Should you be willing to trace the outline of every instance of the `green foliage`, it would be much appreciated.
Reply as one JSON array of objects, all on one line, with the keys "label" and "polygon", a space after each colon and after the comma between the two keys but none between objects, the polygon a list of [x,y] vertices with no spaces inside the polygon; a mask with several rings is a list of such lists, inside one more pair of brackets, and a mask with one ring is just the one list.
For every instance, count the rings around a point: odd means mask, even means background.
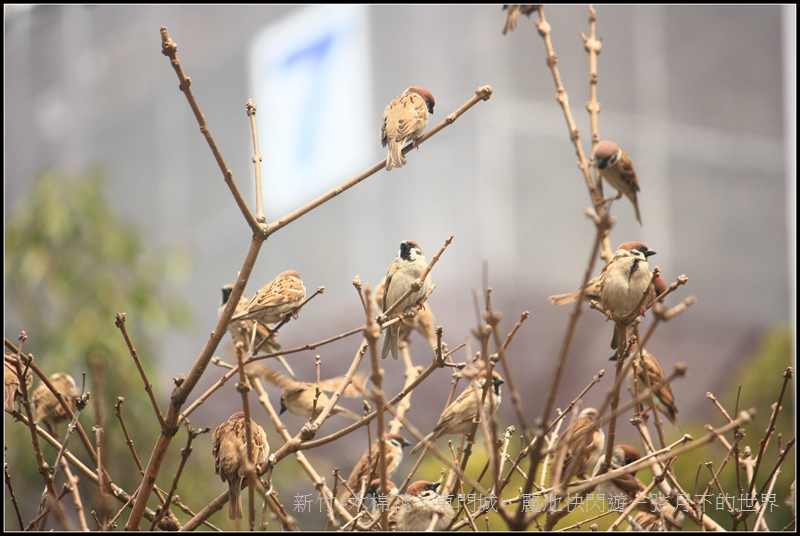
[{"label": "green foliage", "polygon": [[169,294],[170,283],[186,274],[184,253],[157,251],[147,247],[139,232],[118,217],[105,196],[105,180],[101,172],[95,171],[84,177],[66,177],[50,170],[38,180],[29,197],[13,210],[6,225],[6,306],[13,323],[21,325],[27,332],[33,345],[47,350],[48,359],[56,357],[65,366],[81,366],[90,354],[119,352],[121,339],[114,325],[114,313],[125,311],[128,315],[128,327],[143,358],[148,359],[153,340],[169,326],[186,327],[190,319],[188,307]]},{"label": "green foliage", "polygon": [[[191,320],[188,304],[170,293],[170,288],[187,275],[188,257],[187,252],[159,250],[150,246],[139,230],[118,216],[105,194],[105,179],[101,171],[94,170],[81,176],[67,176],[52,169],[37,180],[29,197],[16,206],[7,219],[5,235],[6,330],[5,337],[18,345],[19,330],[25,330],[29,338],[22,349],[32,354],[46,374],[62,371],[71,373],[80,388],[84,372],[92,400],[80,420],[88,432],[96,422],[95,409],[99,407],[103,416],[112,478],[126,488],[137,485],[139,475],[133,465],[113,408],[118,396],[127,397],[122,412],[139,449],[149,449],[159,430],[153,426],[153,410],[144,394],[143,385],[120,331],[115,325],[115,313],[126,312],[126,327],[151,382],[156,383],[159,371],[155,349],[157,339],[169,329],[187,328]],[[26,500],[26,479],[41,493],[41,481],[27,478],[23,469],[35,471],[27,433],[22,426],[6,421],[6,441],[9,466],[16,475],[15,490],[22,503],[36,506],[38,499]],[[99,365],[101,381],[95,385],[90,364]],[[148,451],[138,452],[146,464]],[[156,399],[162,401],[166,398],[156,393]],[[44,453],[54,454],[48,446]]]},{"label": "green foliage", "polygon": [[[757,412],[752,422],[747,425],[747,434],[741,444],[750,447],[753,457],[757,456],[763,439],[772,419],[772,406],[777,403],[784,381],[784,372],[793,365],[793,357],[795,353],[792,326],[779,324],[766,333],[757,352],[744,362],[721,399],[726,408],[734,408],[741,385],[739,410],[754,407]],[[796,379],[792,378],[788,381],[782,401],[782,407],[775,424],[775,430],[766,447],[764,459],[758,473],[756,488],[757,493],[769,476],[779,458],[778,447],[785,448],[788,441],[796,437],[795,431],[796,409],[794,392]],[[772,530],[781,530],[792,518],[790,508],[784,502],[795,474],[795,452],[790,452],[782,466],[773,490],[777,506],[771,515],[766,516]],[[721,480],[724,490],[731,490],[737,496],[736,473],[730,469]]]},{"label": "green foliage", "polygon": [[[753,458],[757,456],[772,416],[771,408],[778,400],[784,381],[783,373],[793,364],[793,329],[787,325],[781,325],[773,328],[766,333],[757,352],[744,361],[723,393],[714,393],[727,412],[734,418],[738,400],[738,411],[754,408],[756,412],[755,418],[745,426],[745,434],[739,445],[742,456],[748,448]],[[719,441],[708,446],[682,455],[675,465],[676,477],[685,486],[696,484],[697,489],[685,489],[690,493],[701,496],[712,477],[707,462],[714,462],[710,467],[716,472],[720,471],[719,483],[735,508],[748,507],[747,498],[739,493],[739,478],[746,493],[747,474],[744,468],[740,469],[738,479],[735,462],[732,458],[723,466],[727,451]],[[756,480],[756,494],[768,479],[779,458],[778,447],[785,448],[788,441],[794,438],[796,410],[794,403],[795,379],[788,382],[774,432],[769,441]],[[782,466],[773,490],[765,516],[771,530],[782,530],[794,517],[785,501],[795,474],[795,452],[790,452]],[[727,530],[733,527],[730,513],[722,501],[720,490],[713,484],[708,492],[711,502],[706,504],[706,513]],[[695,439],[707,432],[695,433],[700,424],[724,425],[726,421],[715,409],[703,422],[690,424]],[[756,515],[754,511],[748,518],[748,526],[751,531]],[[725,438],[729,443],[733,441],[733,433],[728,433]],[[736,530],[744,530],[744,526],[740,523]]]}]

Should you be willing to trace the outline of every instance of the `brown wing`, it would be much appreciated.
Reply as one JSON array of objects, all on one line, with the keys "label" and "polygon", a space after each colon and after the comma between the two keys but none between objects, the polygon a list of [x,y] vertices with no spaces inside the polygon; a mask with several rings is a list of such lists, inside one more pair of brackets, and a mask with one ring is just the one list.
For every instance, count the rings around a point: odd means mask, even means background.
[{"label": "brown wing", "polygon": [[[466,423],[472,424],[477,414],[475,410],[474,397],[475,395],[472,390],[472,386],[470,384],[458,397],[455,401],[448,406],[434,430],[434,434],[443,430],[451,431],[460,429]],[[461,411],[465,409],[468,411]]]},{"label": "brown wing", "polygon": [[397,100],[393,100],[385,109],[382,118],[380,133],[381,142],[383,147],[386,147],[388,142],[387,133],[387,121],[391,110],[396,101]]},{"label": "brown wing", "polygon": [[[52,423],[62,422],[68,418],[68,414],[58,401],[53,393],[48,389],[46,385],[42,384],[34,392],[31,397],[34,408],[33,420],[35,424],[44,419]],[[63,373],[57,373],[50,376],[50,380],[53,386],[62,396],[67,404],[74,412],[76,408],[76,398],[80,393],[73,381],[68,381],[69,376]]]},{"label": "brown wing", "polygon": [[358,492],[360,485],[362,479],[367,478],[375,471],[378,465],[378,460],[380,453],[377,443],[373,443],[370,448],[361,457],[351,473],[347,480],[347,484],[354,492]]},{"label": "brown wing", "polygon": [[257,374],[266,381],[271,384],[279,387],[283,389],[289,389],[296,388],[299,384],[299,383],[283,375],[261,361],[257,361],[249,366],[253,373]]},{"label": "brown wing", "polygon": [[661,383],[666,379],[666,375],[655,357],[644,351],[641,357],[641,369],[639,375],[640,379],[639,381],[643,383],[645,388],[653,388],[659,400],[664,407],[668,419],[674,424],[676,419],[677,410],[675,397],[669,383]]},{"label": "brown wing", "polygon": [[427,105],[422,98],[412,92],[402,97],[398,111],[399,115],[397,122],[397,128],[396,141],[400,142],[413,134],[418,130],[425,127],[428,117]]},{"label": "brown wing", "polygon": [[[342,396],[351,397],[360,397],[365,390],[367,375],[362,373],[356,373],[353,377],[351,382],[345,389]],[[337,390],[344,379],[344,376],[339,376],[337,377],[320,381],[320,389],[329,392],[333,392]]]},{"label": "brown wing", "polygon": [[221,478],[223,482],[227,481],[238,466],[238,448],[239,442],[234,430],[233,423],[229,420],[216,427],[212,437],[212,454],[215,464],[215,471]]},{"label": "brown wing", "polygon": [[267,288],[263,289],[257,293],[248,305],[246,310],[251,311],[259,309],[277,307],[298,302],[300,295],[304,293],[293,280],[282,278],[278,278],[270,283]]},{"label": "brown wing", "polygon": [[[644,489],[644,485],[636,477],[629,474],[625,474],[613,479],[613,481],[620,489],[624,493],[632,500]],[[647,497],[643,498],[647,500]]]},{"label": "brown wing", "polygon": [[[593,441],[594,437],[590,435],[592,422],[590,418],[582,417],[569,427],[559,439],[567,442],[567,449],[562,467],[562,479],[568,481],[574,476],[590,471],[593,468],[587,467],[590,465],[595,453],[593,446]],[[573,462],[576,457],[579,458]]]},{"label": "brown wing", "polygon": [[624,151],[618,163],[618,167],[623,179],[630,188],[635,192],[640,191],[640,188],[637,175],[634,168],[631,160]]}]

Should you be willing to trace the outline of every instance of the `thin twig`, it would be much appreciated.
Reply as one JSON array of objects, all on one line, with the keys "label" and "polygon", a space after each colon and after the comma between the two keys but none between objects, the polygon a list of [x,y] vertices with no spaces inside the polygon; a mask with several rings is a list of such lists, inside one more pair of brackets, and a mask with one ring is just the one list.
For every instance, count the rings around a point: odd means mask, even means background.
[{"label": "thin twig", "polygon": [[115,325],[120,331],[129,350],[131,356],[143,381],[145,389],[152,405],[160,426],[163,428],[165,424],[164,418],[156,401],[152,385],[149,380],[131,340],[127,332],[126,325],[126,313],[117,313],[115,316]]},{"label": "thin twig", "polygon": [[[162,49],[162,54],[168,56],[179,80],[179,88],[184,94],[191,108],[200,127],[201,132],[205,138],[231,192],[243,215],[254,233],[262,233],[261,227],[250,211],[233,178],[233,174],[225,162],[224,158],[211,133],[210,129],[191,89],[191,80],[183,71],[180,61],[177,57],[178,45],[170,37],[166,27],[161,27]],[[238,300],[238,296],[234,301]]]},{"label": "thin twig", "polygon": [[[5,347],[18,356],[22,364],[31,370],[42,382],[50,392],[54,394],[60,405],[69,419],[72,419],[73,413],[71,406],[67,402],[64,396],[54,387],[47,374],[37,365],[32,354],[23,354],[15,345],[5,338]],[[97,464],[97,454],[94,449],[93,445],[79,421],[77,427],[78,436],[92,463]],[[30,399],[26,394],[25,399]]]},{"label": "thin twig", "polygon": [[[583,308],[583,298],[587,284],[593,273],[596,259],[602,240],[602,233],[598,230],[584,277],[583,283],[579,288],[581,289],[576,304],[571,313],[570,319],[559,354],[556,370],[546,401],[544,409],[539,420],[540,424],[546,422],[553,410],[557,393],[565,370],[574,333]],[[534,448],[529,450],[530,464],[528,470],[528,478],[523,488],[523,495],[529,495],[533,488],[533,481],[542,457],[541,449]],[[522,530],[528,524],[524,522],[525,513],[521,509],[517,515],[512,529]],[[538,427],[534,436],[533,442],[538,446],[545,433],[543,427]]]},{"label": "thin twig", "polygon": [[[68,450],[64,450],[64,456],[71,466],[75,468],[93,484],[98,486],[100,485],[99,478],[93,470],[87,467],[84,463]],[[111,496],[117,499],[120,503],[125,504],[133,500],[131,495],[123,489],[109,480]],[[35,427],[37,435],[42,438],[55,449],[60,451],[62,447],[61,443],[39,426]],[[14,419],[19,421],[26,426],[30,425],[27,417],[16,411],[10,413]],[[144,518],[148,520],[152,520],[155,514],[151,509],[146,508],[144,514]],[[159,528],[163,530],[177,530],[177,527],[167,525],[165,519]]]},{"label": "thin twig", "polygon": [[[130,435],[122,413],[122,406],[124,402],[124,397],[118,397],[114,407],[115,409],[115,414],[121,426],[127,444],[140,475],[144,476],[144,469],[140,458],[134,446],[134,441]],[[154,486],[154,490],[161,505],[165,504],[166,498],[164,493],[158,486]],[[177,518],[172,521],[177,525]],[[186,512],[185,507],[181,509]]]},{"label": "thin twig", "polygon": [[259,224],[265,224],[266,220],[263,209],[262,192],[262,184],[261,167],[262,157],[259,148],[259,143],[256,118],[257,108],[256,104],[249,98],[246,104],[247,115],[250,119],[253,144],[253,152],[252,161],[254,165],[254,174],[256,193],[256,219]]},{"label": "thin twig", "polygon": [[[20,531],[25,529],[24,528],[23,522],[22,518],[13,488],[11,480],[12,480],[9,470],[8,463],[4,461],[4,477],[5,483],[9,493],[14,510],[16,514],[19,528]],[[8,526],[5,527],[9,530],[11,529]]]},{"label": "thin twig", "polygon": [[[378,476],[380,480],[380,493],[388,493],[387,472],[387,453],[385,415],[384,416],[386,401],[383,391],[383,381],[384,372],[380,364],[378,349],[378,341],[380,337],[380,327],[373,318],[371,292],[371,287],[368,285],[364,292],[363,302],[366,321],[364,336],[367,342],[370,355],[370,361],[372,373],[371,377],[373,386],[370,395],[371,400],[376,403],[378,443]],[[382,530],[389,530],[388,511],[383,509],[380,514],[380,526]],[[371,452],[371,447],[368,447],[368,452]],[[368,480],[366,486],[370,485]]]},{"label": "thin twig", "polygon": [[[238,364],[239,380],[236,384],[236,390],[241,394],[243,413],[244,413],[246,457],[242,464],[244,466],[248,466],[252,464],[255,459],[255,446],[253,443],[253,423],[250,410],[248,394],[251,389],[250,384],[244,368],[244,351],[242,342],[236,342],[236,352]],[[255,522],[255,505],[254,501],[255,497],[254,492],[257,482],[252,470],[244,472],[248,475],[248,493],[249,507],[248,522],[251,531],[254,530]]]},{"label": "thin twig", "polygon": [[[775,429],[777,418],[782,406],[782,401],[789,382],[793,377],[793,371],[792,367],[787,367],[783,374],[784,380],[768,427],[763,437],[760,442],[760,448],[752,478],[750,482],[749,489],[751,496],[755,490],[756,484],[756,478],[770,438]],[[749,511],[744,514],[746,518],[749,515]]]},{"label": "thin twig", "polygon": [[170,512],[169,506],[177,490],[179,480],[187,462],[192,452],[192,443],[195,438],[201,434],[210,432],[210,428],[207,427],[200,430],[194,430],[187,421],[187,439],[186,446],[181,451],[181,461],[172,481],[172,483],[166,499],[160,508],[156,517],[152,522],[149,530],[154,531],[164,516]]}]

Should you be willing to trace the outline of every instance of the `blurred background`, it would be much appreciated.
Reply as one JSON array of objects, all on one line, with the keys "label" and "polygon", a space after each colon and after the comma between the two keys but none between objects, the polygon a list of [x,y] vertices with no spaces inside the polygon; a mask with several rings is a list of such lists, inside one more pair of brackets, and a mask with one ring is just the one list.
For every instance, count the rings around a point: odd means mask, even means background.
[{"label": "blurred background", "polygon": [[[109,420],[117,396],[145,398],[113,314],[126,311],[139,354],[147,362],[164,411],[176,376],[187,374],[216,323],[221,286],[235,281],[252,238],[161,49],[160,27],[167,27],[207,123],[241,191],[255,212],[251,132],[244,105],[250,97],[257,103],[266,217],[274,221],[387,157],[378,136],[384,106],[411,84],[429,89],[437,99],[429,129],[466,102],[479,86],[490,85],[494,94],[408,156],[408,166],[373,176],[267,239],[246,290],[248,297],[286,268],[299,271],[309,292],[326,287],[279,335],[284,349],[325,339],[361,325],[364,316],[352,278],[377,286],[404,239],[414,238],[430,259],[451,233],[456,237],[431,274],[437,288],[428,302],[450,348],[469,342],[453,359],[463,361],[478,349],[469,332],[477,324],[474,295],[488,278],[494,308],[505,315],[499,329],[504,336],[525,310],[531,313],[506,355],[530,421],[541,413],[571,310],[550,306],[547,296],[574,290],[582,279],[594,239],[594,225],[583,215],[590,201],[533,18],[521,17],[519,30],[502,36],[505,15],[500,6],[6,6],[4,19],[5,159],[5,337],[15,343],[21,329],[30,336],[25,345],[48,373],[67,368],[77,378],[94,363],[108,373],[99,403]],[[647,347],[670,373],[678,360],[688,364],[688,376],[673,383],[683,431],[701,436],[703,423],[724,423],[705,395],[713,391],[732,412],[740,383],[766,347],[785,340],[768,381],[782,383],[781,372],[795,361],[796,281],[796,7],[772,6],[598,6],[600,138],[614,140],[630,154],[639,176],[642,227],[626,198],[613,203],[612,246],[639,239],[658,252],[650,261],[669,281],[684,273],[690,280],[666,301],[672,306],[693,293],[699,300],[688,311],[660,327]],[[590,153],[588,58],[579,32],[589,34],[586,6],[553,6],[546,9],[560,71],[586,154]],[[599,312],[586,309],[581,317],[557,403],[563,408],[603,367],[609,373],[611,327]],[[323,377],[345,373],[361,341],[354,337],[290,358],[300,380],[314,380],[314,355],[322,356]],[[450,387],[447,368],[414,392],[412,421],[423,431],[435,425]],[[329,482],[334,465],[347,474],[367,445],[366,433],[309,453]],[[232,382],[193,415],[192,425],[216,427],[239,407]],[[205,466],[209,499],[226,489],[211,471],[209,435],[198,438],[194,459]],[[388,360],[384,388],[392,395],[403,386],[402,364]],[[410,342],[415,363],[428,364],[431,354],[426,342],[416,334]],[[584,399],[590,405],[600,404],[614,376],[610,375]],[[298,475],[282,496],[316,491]],[[199,389],[212,385],[224,372],[211,365]],[[516,422],[510,403],[497,414],[503,426]],[[328,434],[345,421],[334,416],[320,431]],[[294,469],[288,462],[275,471],[288,482]],[[289,416],[285,422],[295,434],[303,419]],[[740,408],[762,391],[741,392]],[[153,441],[137,443],[147,461]],[[625,426],[621,438],[635,441],[635,429]],[[232,356],[227,337],[217,354]],[[280,441],[271,426],[263,426],[276,446]],[[758,411],[768,415],[773,396]],[[358,412],[360,402],[344,402]]]}]

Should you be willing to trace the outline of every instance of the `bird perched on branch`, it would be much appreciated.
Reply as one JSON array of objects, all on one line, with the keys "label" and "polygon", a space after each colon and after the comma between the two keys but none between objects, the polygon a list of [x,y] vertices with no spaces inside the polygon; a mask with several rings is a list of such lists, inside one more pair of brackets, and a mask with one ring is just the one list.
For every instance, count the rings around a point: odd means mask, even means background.
[{"label": "bird perched on branch", "polygon": [[[413,240],[406,240],[400,244],[400,248],[396,258],[389,267],[385,280],[383,300],[383,310],[384,314],[407,291],[411,288],[413,283],[422,276],[428,265],[420,246]],[[407,311],[425,297],[431,284],[429,273],[418,290],[410,293],[393,311],[386,320],[390,320]],[[386,330],[381,356],[384,360],[391,352],[393,359],[398,359],[398,341],[401,324],[397,323]]]},{"label": "bird perched on branch", "polygon": [[[13,363],[9,362],[9,359],[18,359],[12,354],[6,354],[4,362],[4,383],[5,387],[4,396],[4,407],[6,412],[11,412],[15,409],[14,402],[21,402],[22,398],[21,383],[16,367]],[[32,370],[21,362],[20,364],[27,391],[29,394],[33,383]]]},{"label": "bird perched on branch", "polygon": [[[478,418],[478,409],[488,375],[486,370],[481,370],[474,380],[477,387],[477,396],[471,384],[446,408],[434,430],[410,450],[413,455],[427,443],[432,443],[444,435],[460,435],[470,433]],[[496,413],[501,401],[501,386],[505,381],[496,371],[492,371],[492,384],[483,403],[480,419],[488,418],[490,406]]]},{"label": "bird perched on branch", "polygon": [[407,142],[413,142],[416,148],[416,140],[423,134],[428,122],[428,116],[433,113],[435,102],[433,95],[427,89],[413,86],[408,88],[398,97],[392,100],[384,110],[380,132],[381,142],[383,147],[389,146],[388,156],[386,162],[386,171],[404,166],[407,162],[402,153],[402,149]]},{"label": "bird perched on branch", "polygon": [[[655,289],[651,283],[652,277],[647,260],[651,256],[657,254],[641,242],[627,242],[620,246],[612,259],[600,273],[600,300],[608,318],[615,321],[615,330],[611,342],[611,347],[616,350],[621,317],[631,314],[641,302],[640,314],[644,314],[645,308],[655,300]],[[642,302],[645,292],[649,292],[647,298]]]},{"label": "bird perched on branch", "polygon": [[[600,277],[596,276],[587,283],[583,297],[585,302],[596,301],[600,302]],[[569,293],[551,296],[548,298],[551,304],[558,306],[573,303],[577,300],[580,290]],[[668,286],[663,277],[659,274],[653,281],[656,297],[662,294],[667,290]]]},{"label": "bird perched on branch", "polygon": [[[612,509],[622,511],[636,501],[636,511],[652,513],[664,518],[667,523],[676,528],[680,528],[680,524],[670,515],[665,512],[646,495],[637,501],[637,497],[647,488],[635,475],[636,471],[631,473],[619,475],[613,479],[598,483],[596,487],[596,492],[605,499]],[[612,455],[612,462],[610,466],[610,470],[620,469],[638,460],[642,457],[635,448],[629,445],[620,444],[615,446]],[[597,469],[603,463],[605,456],[597,461]]]},{"label": "bird perched on branch", "polygon": [[296,310],[305,299],[306,291],[299,273],[293,270],[288,270],[280,273],[276,278],[260,289],[240,313],[235,314],[231,319],[231,323],[252,319],[264,324],[276,323],[282,321],[290,312],[295,319],[298,315]]},{"label": "bird perched on branch", "polygon": [[[40,384],[30,397],[33,405],[33,423],[43,422],[53,431],[57,424],[69,420],[70,416],[53,393],[45,384]],[[80,395],[80,391],[71,375],[59,372],[51,375],[49,379],[54,388],[63,398],[73,413],[77,407],[77,399]]]},{"label": "bird perched on branch", "polygon": [[[302,382],[293,380],[281,374],[267,365],[260,362],[256,362],[252,372],[271,384],[283,389],[281,400],[281,414],[288,410],[292,414],[308,419],[313,420],[317,418],[329,401],[329,397],[324,392],[335,392],[344,380],[343,376],[320,381],[319,385],[320,393],[318,399],[316,394],[317,384],[313,382]],[[364,374],[357,373],[353,377],[351,384],[344,389],[343,396],[352,397],[359,397],[365,391],[366,378]],[[361,419],[359,415],[345,408],[335,406],[329,415],[342,415],[357,420]]]},{"label": "bird perched on branch", "polygon": [[442,531],[447,528],[455,516],[455,512],[449,502],[449,497],[441,495],[436,491],[442,482],[432,482],[421,480],[413,483],[407,489],[406,493],[400,496],[402,503],[396,529],[403,532],[422,531],[427,530],[431,523],[435,513],[440,514],[433,528],[434,531]]},{"label": "bird perched on branch", "polygon": [[[552,449],[554,461],[551,467],[551,476],[550,483],[552,487],[566,486],[574,475],[583,478],[589,476],[601,454],[605,445],[605,435],[601,427],[596,424],[598,413],[595,408],[585,408],[579,414],[577,420],[564,430],[556,441]],[[556,462],[563,453],[563,460],[560,464]]]},{"label": "bird perched on branch", "polygon": [[[436,350],[438,344],[437,340],[435,322],[435,317],[427,301],[425,306],[418,311],[413,319],[402,319],[399,331],[398,340],[408,342],[412,331],[416,331],[428,341],[434,351]],[[377,310],[384,310],[384,295],[386,278],[383,279],[375,289],[374,296]]]},{"label": "bird perched on branch", "polygon": [[[635,211],[637,221],[642,224],[637,195],[640,189],[637,176],[630,158],[616,143],[609,141],[600,141],[594,149],[594,158],[599,174],[619,192],[615,199],[619,199],[625,194],[632,203]],[[607,199],[600,202],[609,201]]]},{"label": "bird perched on branch", "polygon": [[[347,487],[355,493],[359,493],[363,486],[380,477],[380,468],[381,458],[379,441],[377,438],[370,447],[366,450],[353,469],[347,479]],[[390,479],[398,468],[403,458],[403,449],[410,444],[405,438],[398,434],[391,433],[385,435],[386,467],[386,478]],[[342,503],[346,502],[351,495],[346,487],[339,492],[338,499]]]},{"label": "bird perched on branch", "polygon": [[[241,342],[246,352],[250,349],[251,340],[254,348],[259,348],[260,353],[272,354],[280,351],[281,347],[276,334],[272,333],[265,325],[249,320],[230,321],[228,331],[233,339],[234,343]],[[233,285],[227,284],[222,287],[222,300],[218,310],[219,316],[221,316],[233,290]],[[240,313],[245,310],[249,301],[246,296],[242,293],[233,315]],[[276,357],[282,364],[294,380],[296,376],[284,357],[280,355]],[[260,363],[252,363],[246,367],[248,373]],[[253,325],[256,329],[255,338],[253,338]]]},{"label": "bird perched on branch", "polygon": [[655,513],[641,511],[637,511],[634,515],[628,516],[629,531],[640,532],[660,532],[677,530],[671,525],[666,523]]},{"label": "bird perched on branch", "polygon": [[[615,320],[615,330],[611,345],[615,350],[617,346],[617,321],[634,310],[641,300],[650,285],[652,277],[647,260],[651,256],[657,254],[641,242],[632,241],[620,244],[611,261],[606,264],[598,276],[592,279],[586,284],[584,297],[588,300],[598,300],[609,319]],[[549,301],[556,306],[576,301],[580,291],[565,294],[550,296]],[[643,303],[641,313],[655,298],[655,291],[650,287],[650,296]],[[663,288],[667,288],[664,282]]]},{"label": "bird perched on branch", "polygon": [[[677,425],[677,408],[674,395],[663,369],[655,357],[644,349],[639,354],[637,342],[635,342],[630,344],[626,352],[626,359],[633,355],[635,359],[629,370],[627,377],[628,384],[632,394],[636,396],[652,390],[652,395],[644,398],[645,402],[652,400],[656,407],[673,425]],[[616,353],[609,360],[616,360]]]},{"label": "bird perched on branch", "polygon": [[[215,464],[215,472],[221,477],[222,481],[228,483],[229,505],[229,519],[242,519],[241,493],[242,485],[247,473],[242,466],[242,462],[247,459],[248,452],[245,417],[243,412],[234,413],[226,422],[219,425],[212,434],[212,454]],[[250,424],[253,457],[251,463],[256,466],[267,461],[270,453],[270,449],[265,432],[260,426],[251,419]]]}]

